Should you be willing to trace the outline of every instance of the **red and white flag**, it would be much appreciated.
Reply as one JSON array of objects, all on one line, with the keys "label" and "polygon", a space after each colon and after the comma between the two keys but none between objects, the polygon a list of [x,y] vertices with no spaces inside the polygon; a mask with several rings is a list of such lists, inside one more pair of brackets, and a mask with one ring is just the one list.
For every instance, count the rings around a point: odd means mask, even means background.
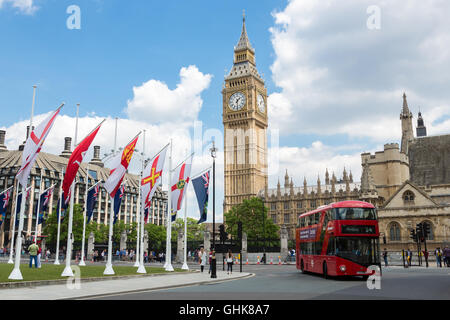
[{"label": "red and white flag", "polygon": [[70,195],[70,189],[74,179],[83,160],[86,153],[97,134],[101,126],[105,120],[104,120],[75,148],[75,149],[72,153],[67,165],[63,182],[63,189],[65,200],[70,199],[65,195]]},{"label": "red and white flag", "polygon": [[144,204],[151,202],[154,192],[155,192],[158,180],[162,178],[160,177],[162,176],[167,148],[170,145],[166,145],[152,160],[150,160],[148,164],[144,170],[141,182],[141,204],[144,208]]},{"label": "red and white flag", "polygon": [[31,169],[36,159],[49,132],[53,125],[55,120],[61,109],[64,104],[62,104],[57,110],[53,112],[42,122],[32,131],[27,140],[22,154],[22,165],[17,174],[16,177],[21,185],[26,188]]},{"label": "red and white flag", "polygon": [[139,137],[140,132],[124,149],[123,152],[116,155],[113,161],[113,168],[110,172],[110,175],[107,181],[103,185],[112,198],[116,193],[122,182],[124,176],[131,160],[133,153]]},{"label": "red and white flag", "polygon": [[190,156],[190,157],[174,170],[172,178],[171,189],[171,205],[172,211],[178,211],[181,209],[182,203],[183,198],[190,179],[190,174],[192,165],[192,161],[193,155]]}]

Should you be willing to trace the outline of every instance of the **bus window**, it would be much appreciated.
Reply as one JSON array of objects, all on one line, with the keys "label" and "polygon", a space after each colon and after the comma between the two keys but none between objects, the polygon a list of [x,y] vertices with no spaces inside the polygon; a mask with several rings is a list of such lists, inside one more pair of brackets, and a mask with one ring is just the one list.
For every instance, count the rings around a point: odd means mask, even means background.
[{"label": "bus window", "polygon": [[371,208],[336,208],[335,211],[336,220],[376,220],[377,218],[375,209]]}]

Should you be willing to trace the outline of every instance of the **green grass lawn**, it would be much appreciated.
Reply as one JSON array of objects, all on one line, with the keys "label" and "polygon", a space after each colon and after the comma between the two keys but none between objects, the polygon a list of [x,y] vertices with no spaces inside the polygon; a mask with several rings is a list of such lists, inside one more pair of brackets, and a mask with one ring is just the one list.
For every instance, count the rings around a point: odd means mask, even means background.
[{"label": "green grass lawn", "polygon": [[[48,264],[42,264],[41,268],[31,268],[26,264],[21,264],[20,270],[24,281],[52,280],[63,279],[67,279],[67,277],[60,277],[65,267],[65,264],[58,265]],[[112,277],[103,275],[105,269],[105,265],[99,266],[90,266],[78,267],[78,265],[71,265],[80,268],[81,278],[100,277]],[[16,282],[19,280],[9,280],[8,278],[15,265],[2,263],[0,266],[0,283],[9,282]],[[137,267],[131,266],[116,266],[112,265],[116,276],[133,275],[137,275]],[[146,267],[147,274],[152,274],[169,273],[164,270],[164,268],[154,267]],[[175,272],[186,271],[176,267]],[[76,269],[73,269],[75,275]]]}]

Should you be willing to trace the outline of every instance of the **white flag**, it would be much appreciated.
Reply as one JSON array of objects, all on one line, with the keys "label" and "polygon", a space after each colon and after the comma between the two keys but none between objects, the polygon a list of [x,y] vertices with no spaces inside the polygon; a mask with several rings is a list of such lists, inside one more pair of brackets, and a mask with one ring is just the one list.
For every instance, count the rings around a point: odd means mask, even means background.
[{"label": "white flag", "polygon": [[149,162],[147,166],[144,170],[141,182],[141,191],[142,195],[141,200],[141,204],[145,209],[145,205],[150,202],[156,189],[157,183],[161,178],[163,171],[165,160],[166,153],[168,145],[167,145]]},{"label": "white flag", "polygon": [[60,111],[63,105],[61,105],[57,110],[53,112],[31,132],[25,144],[22,156],[22,165],[16,176],[16,177],[21,185],[26,188],[31,169],[51,128],[52,128],[54,121],[56,117]]},{"label": "white flag", "polygon": [[175,169],[173,173],[171,187],[171,205],[172,211],[179,211],[182,205],[182,201],[188,184],[190,179],[190,175],[192,164],[192,160],[193,154],[188,159]]}]

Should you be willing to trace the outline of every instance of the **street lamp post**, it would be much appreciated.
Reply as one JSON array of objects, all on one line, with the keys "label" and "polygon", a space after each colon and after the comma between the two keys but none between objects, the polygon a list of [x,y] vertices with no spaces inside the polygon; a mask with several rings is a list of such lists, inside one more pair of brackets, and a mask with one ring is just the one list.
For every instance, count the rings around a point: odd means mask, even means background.
[{"label": "street lamp post", "polygon": [[266,264],[266,244],[265,227],[265,216],[264,199],[265,199],[263,195],[262,200],[262,209],[263,227],[263,254],[264,264]]},{"label": "street lamp post", "polygon": [[215,142],[213,139],[213,144],[211,150],[210,148],[211,155],[213,159],[213,255],[211,261],[211,278],[217,278],[216,269],[215,247],[215,159],[217,155],[217,150],[218,150],[215,146]]}]

